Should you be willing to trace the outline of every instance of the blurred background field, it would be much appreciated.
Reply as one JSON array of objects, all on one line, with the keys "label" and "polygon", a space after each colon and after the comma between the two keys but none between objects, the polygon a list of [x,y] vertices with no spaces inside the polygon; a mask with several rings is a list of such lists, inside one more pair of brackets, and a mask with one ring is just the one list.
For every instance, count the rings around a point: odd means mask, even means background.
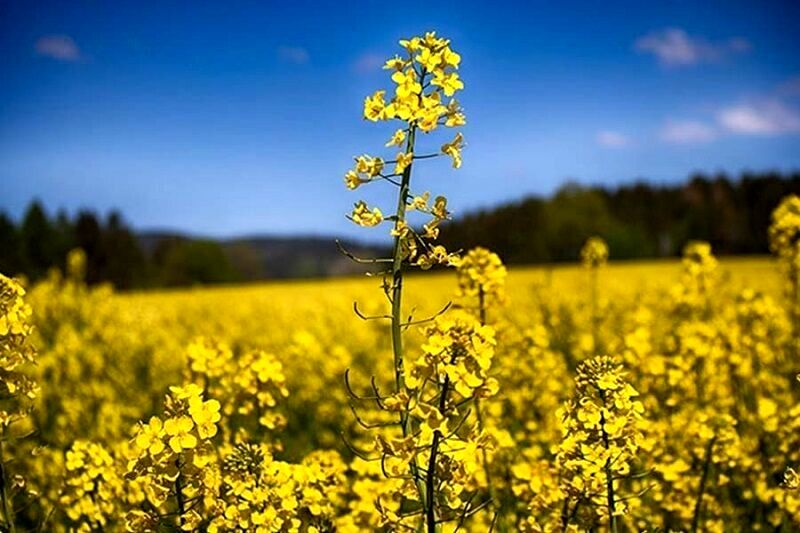
[{"label": "blurred background field", "polygon": [[[263,306],[280,306],[292,301],[292,306],[314,306],[332,299],[337,306],[349,299],[351,303],[366,295],[373,296],[380,283],[377,279],[360,276],[350,276],[334,279],[312,280],[290,280],[210,287],[122,293],[114,298],[136,307],[141,306],[143,312],[152,307],[158,308],[164,298],[191,307],[208,307],[208,312],[224,303],[241,299],[260,302]],[[643,292],[655,289],[662,289],[679,281],[682,271],[681,261],[677,259],[612,261],[602,275],[604,290],[609,295]],[[509,268],[507,285],[511,300],[516,304],[527,305],[537,289],[546,288],[565,294],[588,284],[585,269],[575,263]],[[776,298],[780,298],[783,285],[776,261],[770,256],[729,257],[720,260],[720,274],[727,290],[736,290],[748,287]],[[434,307],[456,291],[456,278],[452,272],[411,274],[407,279],[411,305],[429,313],[435,311]],[[357,315],[342,318],[353,325],[360,323]]]}]

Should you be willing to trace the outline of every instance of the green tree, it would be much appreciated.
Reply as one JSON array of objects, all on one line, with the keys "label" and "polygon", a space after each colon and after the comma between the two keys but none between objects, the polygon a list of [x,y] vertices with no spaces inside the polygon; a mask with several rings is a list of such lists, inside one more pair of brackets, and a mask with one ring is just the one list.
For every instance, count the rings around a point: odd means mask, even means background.
[{"label": "green tree", "polygon": [[22,253],[25,260],[26,273],[33,279],[37,279],[43,276],[50,267],[58,263],[57,246],[57,237],[43,206],[38,200],[34,200],[28,208],[24,216],[20,231]]}]

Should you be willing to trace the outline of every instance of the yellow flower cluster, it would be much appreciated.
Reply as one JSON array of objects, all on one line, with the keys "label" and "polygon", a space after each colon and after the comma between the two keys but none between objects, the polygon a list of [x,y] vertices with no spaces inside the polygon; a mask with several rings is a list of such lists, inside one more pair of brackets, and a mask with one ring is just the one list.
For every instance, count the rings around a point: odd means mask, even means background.
[{"label": "yellow flower cluster", "polygon": [[25,301],[25,290],[19,282],[0,273],[0,513],[0,527],[6,530],[14,531],[14,497],[16,492],[26,491],[27,482],[21,473],[25,470],[14,464],[16,473],[12,474],[10,466],[15,460],[19,452],[17,448],[24,445],[19,442],[30,432],[30,413],[38,393],[38,386],[31,373],[37,353],[30,341],[33,328],[31,321],[32,308]]},{"label": "yellow flower cluster", "polygon": [[683,278],[680,284],[673,288],[673,298],[675,302],[676,312],[694,315],[701,313],[709,314],[709,306],[713,305],[711,298],[718,281],[718,263],[712,252],[711,245],[703,241],[691,241],[684,246],[682,263],[684,268]]},{"label": "yellow flower cluster", "polygon": [[800,255],[800,196],[791,195],[783,199],[772,215],[772,222],[769,228],[769,235],[770,249],[778,256],[791,262],[798,263]]},{"label": "yellow flower cluster", "polygon": [[[416,520],[415,513],[401,512],[402,502],[424,509],[433,509],[430,516],[436,516],[437,523],[454,521],[466,510],[478,490],[485,489],[487,480],[483,475],[484,460],[494,444],[491,438],[480,429],[480,424],[470,420],[470,410],[463,412],[456,406],[497,394],[497,379],[488,376],[494,352],[494,330],[489,326],[483,326],[473,316],[462,311],[455,311],[437,317],[424,331],[425,341],[422,345],[419,357],[409,359],[405,382],[407,388],[380,401],[385,411],[401,413],[413,431],[402,436],[376,435],[376,441],[382,470],[390,479],[407,479],[384,492],[378,504],[380,526],[395,527],[410,527]],[[435,473],[435,477],[426,474],[417,479],[405,475],[410,469],[413,473],[422,470]],[[415,480],[423,485],[415,490]]]},{"label": "yellow flower cluster", "polygon": [[712,275],[717,269],[717,261],[713,254],[709,243],[702,241],[691,241],[685,245],[683,252],[683,263],[688,275],[696,277],[700,277]]},{"label": "yellow flower cluster", "polygon": [[735,420],[730,415],[700,412],[685,422],[680,438],[668,444],[663,439],[662,428],[654,429],[652,438],[660,440],[653,451],[653,458],[658,460],[653,477],[661,481],[654,487],[652,497],[658,500],[666,521],[671,524],[696,524],[703,531],[725,531],[724,515],[719,497],[727,488],[730,473],[742,462],[742,451]]},{"label": "yellow flower cluster", "polygon": [[[408,40],[401,40],[400,45],[405,49],[406,57],[397,56],[385,62],[384,69],[392,71],[392,81],[396,84],[395,95],[390,101],[386,101],[386,91],[380,90],[365,99],[364,110],[364,118],[373,121],[399,119],[415,126],[427,133],[442,125],[450,127],[464,124],[465,120],[456,100],[452,98],[446,105],[443,98],[451,97],[459,90],[463,89],[464,85],[456,71],[461,61],[460,55],[451,50],[449,40],[437,37],[435,32],[429,32],[423,37],[414,37]],[[392,144],[399,144],[398,137],[393,137]],[[429,86],[431,90],[425,94],[424,89]]]},{"label": "yellow flower cluster", "polygon": [[223,399],[222,410],[226,417],[226,434],[230,441],[237,441],[254,436],[262,436],[263,429],[272,431],[283,428],[286,422],[284,417],[278,410],[278,403],[289,395],[282,364],[276,357],[262,350],[251,350],[235,354],[227,344],[200,337],[190,344],[187,350],[187,355],[190,371],[188,379],[203,386],[210,396]]},{"label": "yellow flower cluster", "polygon": [[332,523],[334,509],[342,504],[342,494],[345,477],[345,466],[335,454],[318,452],[309,456],[299,466],[274,460],[265,446],[241,443],[236,445],[222,461],[222,483],[218,499],[214,504],[219,514],[209,522],[208,529],[210,533],[229,531],[249,531],[257,533],[290,532],[320,533],[329,530]]},{"label": "yellow flower cluster", "polygon": [[125,494],[124,480],[120,475],[114,458],[102,445],[86,441],[76,441],[66,453],[64,487],[58,501],[59,505],[70,522],[70,526],[74,531],[87,532],[112,529],[110,521],[118,514]]},{"label": "yellow flower cluster", "polygon": [[154,416],[145,424],[140,424],[134,439],[135,448],[129,460],[127,478],[141,480],[149,507],[145,510],[133,510],[128,513],[127,519],[130,530],[137,531],[141,528],[149,529],[161,522],[164,515],[176,516],[175,522],[181,530],[195,530],[203,520],[199,502],[214,489],[216,473],[213,468],[207,468],[214,463],[215,451],[210,441],[217,434],[220,417],[220,403],[216,400],[204,400],[202,389],[196,385],[190,384],[184,387],[170,386],[170,394],[166,397],[164,418]]},{"label": "yellow flower cluster", "polygon": [[424,386],[427,382],[442,383],[446,382],[463,398],[493,396],[497,391],[498,385],[496,379],[489,377],[487,373],[491,365],[495,347],[495,336],[493,327],[482,325],[472,316],[463,312],[454,311],[438,317],[425,331],[426,341],[422,344],[420,356],[410,360],[406,382],[410,389],[415,390]]},{"label": "yellow flower cluster", "polygon": [[505,295],[504,290],[507,271],[498,255],[482,247],[476,247],[461,257],[457,269],[457,276],[458,286],[457,297],[469,301],[477,301],[477,308],[487,308],[503,302]]},{"label": "yellow flower cluster", "polygon": [[349,218],[358,225],[364,227],[371,227],[376,226],[383,221],[383,215],[379,208],[376,207],[370,210],[365,201],[358,201],[356,204]]},{"label": "yellow flower cluster", "polygon": [[[440,126],[455,127],[465,125],[464,114],[453,95],[464,86],[457,72],[461,59],[450,47],[449,40],[438,37],[434,32],[399,42],[405,53],[404,57],[397,56],[387,61],[384,68],[392,72],[391,80],[395,83],[394,95],[387,101],[387,91],[379,90],[366,98],[364,104],[364,118],[373,121],[400,120],[404,125],[395,131],[387,143],[387,147],[397,146],[401,149],[392,160],[366,154],[356,157],[354,168],[346,172],[344,179],[347,188],[353,190],[364,184],[381,180],[399,188],[396,214],[386,217],[379,207],[369,207],[363,200],[356,203],[348,218],[361,227],[375,227],[387,220],[394,222],[391,234],[395,240],[395,254],[399,253],[403,261],[408,261],[425,270],[438,265],[453,266],[458,260],[442,246],[431,244],[439,236],[439,224],[450,217],[445,196],[437,196],[432,206],[428,206],[430,193],[414,196],[410,191],[411,170],[415,161],[445,155],[451,158],[453,167],[459,168],[462,162],[463,136],[460,132],[450,141],[444,143],[438,153],[420,155],[416,144],[417,132],[430,133]],[[411,210],[427,213],[433,217],[418,231],[409,224],[406,213]]]},{"label": "yellow flower cluster", "polygon": [[621,481],[631,474],[631,465],[635,463],[641,442],[641,421],[644,408],[638,398],[638,393],[628,382],[619,362],[607,356],[599,356],[585,362],[577,369],[576,386],[576,398],[568,403],[560,412],[562,423],[562,439],[556,454],[556,463],[560,471],[564,492],[571,498],[568,504],[593,506],[599,520],[609,522],[627,513],[627,508],[619,493]]},{"label": "yellow flower cluster", "polygon": [[608,262],[609,252],[608,246],[602,238],[598,237],[590,237],[584,244],[580,251],[580,259],[582,264],[588,268],[597,268],[603,266]]},{"label": "yellow flower cluster", "polygon": [[37,392],[37,386],[25,370],[34,360],[35,352],[28,339],[33,329],[30,322],[31,308],[24,301],[25,290],[17,281],[0,274],[0,388],[0,424],[5,435],[5,428],[26,417]]},{"label": "yellow flower cluster", "polygon": [[795,353],[800,355],[800,196],[790,195],[782,200],[772,214],[772,222],[769,228],[769,240],[771,250],[783,263],[787,275],[786,292],[792,316],[793,328],[795,339]]}]

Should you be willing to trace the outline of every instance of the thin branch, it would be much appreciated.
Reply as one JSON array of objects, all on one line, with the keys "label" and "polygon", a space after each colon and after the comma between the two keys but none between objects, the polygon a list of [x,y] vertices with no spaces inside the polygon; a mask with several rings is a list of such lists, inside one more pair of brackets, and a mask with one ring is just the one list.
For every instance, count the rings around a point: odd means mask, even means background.
[{"label": "thin branch", "polygon": [[424,319],[413,321],[410,316],[408,321],[402,324],[402,327],[407,328],[414,325],[418,325],[428,323],[434,320],[448,311],[452,307],[452,302],[448,302],[443,308],[434,314]]},{"label": "thin branch", "polygon": [[369,430],[381,428],[386,427],[394,426],[398,424],[396,421],[387,422],[383,422],[369,423],[365,421],[359,416],[355,407],[351,402],[347,402],[358,424],[365,429]]},{"label": "thin branch", "polygon": [[358,457],[363,460],[369,462],[374,462],[380,460],[378,457],[374,458],[369,457],[363,452],[357,449],[349,442],[345,436],[344,432],[340,432],[340,436],[343,442],[348,449]]},{"label": "thin branch", "polygon": [[[359,401],[363,401],[374,400],[377,398],[373,396],[360,395],[355,392],[352,388],[349,378],[350,368],[347,368],[344,373],[344,380],[345,386],[349,396],[353,399]],[[378,399],[383,399],[382,397]],[[372,379],[374,380],[374,376]]]},{"label": "thin branch", "polygon": [[414,160],[421,159],[427,159],[444,156],[446,154],[440,153],[435,153],[431,154],[419,155],[420,156],[414,155],[413,158]]},{"label": "thin branch", "polygon": [[392,319],[391,315],[376,315],[368,316],[363,314],[358,308],[358,303],[354,302],[353,306],[355,314],[361,319],[366,321],[371,320]]},{"label": "thin branch", "polygon": [[362,258],[356,256],[346,249],[344,247],[341,243],[339,239],[335,239],[335,243],[339,251],[344,255],[355,262],[363,264],[387,263],[391,263],[392,260],[388,258]]}]

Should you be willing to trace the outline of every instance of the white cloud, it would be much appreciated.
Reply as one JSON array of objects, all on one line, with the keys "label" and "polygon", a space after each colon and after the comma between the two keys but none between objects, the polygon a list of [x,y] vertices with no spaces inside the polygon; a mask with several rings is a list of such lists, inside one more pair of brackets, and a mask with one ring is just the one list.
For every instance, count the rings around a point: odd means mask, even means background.
[{"label": "white cloud", "polygon": [[717,113],[717,119],[722,127],[731,133],[757,135],[774,135],[800,132],[800,112],[787,106],[778,100],[770,100],[768,101],[736,105],[724,108]]},{"label": "white cloud", "polygon": [[80,61],[82,57],[81,51],[73,39],[67,35],[47,35],[39,38],[34,45],[35,51],[40,55],[61,61],[72,62]]},{"label": "white cloud", "polygon": [[284,61],[296,64],[306,64],[310,59],[310,54],[305,48],[296,46],[280,46],[277,51],[279,58]]},{"label": "white cloud", "polygon": [[366,74],[371,73],[380,69],[384,63],[384,59],[382,55],[374,53],[368,52],[361,55],[353,62],[352,67],[355,72],[361,74]]},{"label": "white cloud", "polygon": [[604,130],[597,133],[596,138],[596,142],[601,146],[609,148],[622,148],[627,146],[631,143],[628,137],[618,132],[610,130]]},{"label": "white cloud", "polygon": [[703,122],[694,120],[682,120],[678,121],[668,120],[661,130],[660,136],[663,141],[678,144],[696,144],[709,142],[715,139],[718,135],[715,128]]},{"label": "white cloud", "polygon": [[678,28],[668,28],[652,32],[637,39],[634,44],[634,49],[640,53],[647,53],[655,55],[660,64],[667,67],[676,67],[693,65],[701,63],[711,63],[720,61],[733,54],[746,52],[751,49],[751,45],[746,39],[739,37],[734,37],[722,42],[712,43],[702,38],[688,35],[685,30]]},{"label": "white cloud", "polygon": [[695,144],[709,142],[722,137],[735,136],[770,136],[800,134],[800,101],[796,97],[800,96],[800,77],[796,76],[786,80],[771,91],[740,102],[717,106],[705,120],[667,120],[660,131],[660,138],[665,142],[684,144]]}]

